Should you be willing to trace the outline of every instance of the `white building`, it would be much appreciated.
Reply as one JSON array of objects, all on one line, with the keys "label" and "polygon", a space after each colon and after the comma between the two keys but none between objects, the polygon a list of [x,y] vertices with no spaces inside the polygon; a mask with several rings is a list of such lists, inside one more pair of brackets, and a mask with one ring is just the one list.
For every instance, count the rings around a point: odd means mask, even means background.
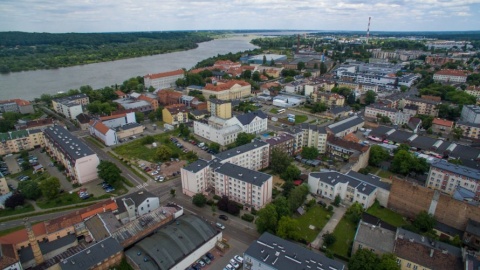
[{"label": "white building", "polygon": [[360,73],[356,75],[356,82],[362,84],[372,84],[388,88],[393,88],[397,81],[397,77],[394,75],[369,74],[364,73]]},{"label": "white building", "polygon": [[279,107],[285,108],[297,106],[303,103],[304,101],[298,98],[290,96],[286,96],[278,95],[273,98],[273,105]]},{"label": "white building", "polygon": [[92,120],[90,123],[89,127],[90,135],[96,137],[102,141],[106,146],[110,146],[115,145],[118,143],[118,139],[115,130],[112,129],[107,126],[99,120]]},{"label": "white building", "polygon": [[360,173],[344,174],[334,171],[328,172],[318,172],[310,173],[308,179],[308,184],[310,188],[310,192],[316,195],[323,196],[333,200],[338,194],[344,203],[351,204],[358,202],[366,209],[370,207],[374,203],[377,197],[382,199],[378,201],[384,206],[387,205],[389,193],[389,185],[383,182],[380,182],[380,178],[372,175],[370,175],[363,177]]},{"label": "white building", "polygon": [[217,168],[213,170],[214,174],[214,180],[215,194],[221,196],[228,196],[230,199],[242,204],[248,208],[260,209],[266,204],[270,202],[272,198],[273,178],[272,176],[261,172],[255,171],[227,162],[221,165]]},{"label": "white building", "polygon": [[225,127],[217,127],[197,121],[194,121],[194,134],[195,134],[210,141],[215,142],[223,146],[233,143],[236,140],[238,133],[242,132],[241,126],[237,125]]},{"label": "white building", "polygon": [[[321,155],[322,154],[326,153],[326,148],[327,138],[328,134],[325,126],[311,125],[307,123],[303,123],[301,126],[302,131],[301,134],[302,139],[298,142],[301,143],[300,147],[306,147],[304,146],[312,147],[316,147]],[[296,136],[294,131],[291,135]]]},{"label": "white building", "polygon": [[472,193],[473,197],[468,199],[472,200],[479,201],[480,195],[480,170],[474,169],[460,165],[455,165],[444,160],[440,160],[431,164],[426,184],[427,187],[438,190],[448,194],[453,195],[457,190],[461,188]]},{"label": "white building", "polygon": [[75,120],[77,116],[83,112],[83,106],[89,105],[89,100],[88,96],[82,93],[80,94],[59,98],[52,100],[52,104],[53,110],[65,116],[70,119]]},{"label": "white building", "polygon": [[183,79],[184,77],[184,71],[183,69],[179,69],[177,70],[160,73],[153,74],[149,74],[144,76],[144,82],[145,88],[149,88],[151,86],[155,88],[156,90],[174,87],[177,80],[179,79]]},{"label": "white building", "polygon": [[114,129],[118,127],[124,126],[124,125],[132,123],[136,123],[136,121],[135,112],[131,112],[127,113],[113,114],[109,116],[100,117],[100,120],[108,127]]},{"label": "white building", "polygon": [[421,77],[415,74],[405,74],[398,78],[398,85],[409,87],[411,87],[415,82],[416,81]]},{"label": "white building", "polygon": [[247,168],[251,170],[259,170],[267,168],[269,165],[269,145],[267,142],[258,140],[253,140],[253,142],[240,146],[227,150],[217,154],[212,155],[212,159],[218,159],[220,163],[230,163]]},{"label": "white building", "polygon": [[392,108],[391,108],[377,104],[371,104],[365,108],[365,110],[364,117],[372,119],[376,119],[378,115],[386,117],[388,117],[393,124],[400,125],[406,124],[409,122],[410,118],[414,116],[415,114],[412,115],[410,110],[406,110],[405,112]]},{"label": "white building", "polygon": [[132,193],[125,197],[117,201],[118,208],[115,212],[116,217],[124,224],[137,218],[153,211],[160,207],[160,202],[159,197],[145,190],[134,193]]},{"label": "white building", "polygon": [[92,151],[89,147],[82,142],[75,136],[73,136],[66,128],[59,126],[55,126],[53,127],[49,127],[44,130],[45,147],[50,156],[64,166],[67,177],[71,178],[72,182],[82,184],[98,179],[97,168],[100,162],[100,161],[96,153]]},{"label": "white building", "polygon": [[441,70],[435,73],[433,77],[433,80],[439,82],[462,83],[465,83],[467,78],[467,74],[465,73],[468,71],[460,70],[444,69],[446,70]]}]

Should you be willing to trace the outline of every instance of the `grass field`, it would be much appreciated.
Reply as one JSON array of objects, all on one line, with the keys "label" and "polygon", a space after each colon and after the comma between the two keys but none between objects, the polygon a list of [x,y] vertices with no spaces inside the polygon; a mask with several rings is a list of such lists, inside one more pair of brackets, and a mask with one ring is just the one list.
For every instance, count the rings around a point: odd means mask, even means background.
[{"label": "grass field", "polygon": [[[299,225],[299,231],[300,237],[308,242],[312,242],[327,222],[327,215],[332,214],[324,208],[316,204],[312,207],[302,216],[295,217],[298,221]],[[309,225],[315,226],[315,230],[310,230]]]},{"label": "grass field", "polygon": [[30,204],[26,202],[22,209],[15,209],[15,210],[7,208],[0,211],[0,217],[5,217],[13,215],[23,214],[27,213],[32,212],[34,211],[34,207]]},{"label": "grass field", "polygon": [[340,221],[336,227],[333,233],[336,238],[336,242],[329,248],[336,254],[348,258],[350,257],[349,251],[354,239],[356,227],[357,226],[350,221],[346,214]]},{"label": "grass field", "polygon": [[308,116],[304,115],[296,115],[295,118],[295,123],[298,124],[302,123],[308,120]]},{"label": "grass field", "polygon": [[269,112],[272,113],[277,114],[278,112],[278,110],[274,108],[272,108],[272,110],[271,108]]},{"label": "grass field", "polygon": [[378,202],[375,202],[367,211],[367,213],[372,215],[380,219],[385,222],[397,227],[400,227],[409,223],[399,214],[381,206],[380,206]]},{"label": "grass field", "polygon": [[43,209],[47,209],[56,207],[63,206],[71,205],[84,202],[93,202],[97,200],[106,199],[110,198],[113,194],[104,194],[100,196],[94,196],[89,198],[85,200],[81,199],[77,193],[71,193],[73,194],[66,193],[62,193],[55,199],[47,201],[41,200],[39,200],[36,202],[39,207]]}]

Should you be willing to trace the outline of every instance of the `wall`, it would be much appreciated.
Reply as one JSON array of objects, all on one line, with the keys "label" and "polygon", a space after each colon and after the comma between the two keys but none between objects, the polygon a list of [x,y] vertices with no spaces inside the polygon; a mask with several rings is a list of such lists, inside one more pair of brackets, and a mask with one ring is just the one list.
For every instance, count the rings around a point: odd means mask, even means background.
[{"label": "wall", "polygon": [[[388,208],[408,217],[413,218],[421,211],[428,211],[434,195],[434,191],[425,187],[413,184],[407,181],[395,178],[393,178],[388,204]],[[454,199],[449,196],[442,194],[440,194],[434,214],[436,220],[463,231],[469,218],[480,222],[480,213],[479,208]]]},{"label": "wall", "polygon": [[82,184],[85,183],[95,180],[98,178],[97,169],[98,164],[99,166],[99,159],[97,155],[93,154],[94,155],[87,156],[76,160],[75,168],[74,168],[78,177],[78,183]]},{"label": "wall", "polygon": [[204,255],[209,251],[214,248],[217,242],[222,240],[222,232],[220,231],[219,233],[200,247],[195,250],[186,257],[181,261],[171,268],[172,269],[186,269],[198,259]]}]

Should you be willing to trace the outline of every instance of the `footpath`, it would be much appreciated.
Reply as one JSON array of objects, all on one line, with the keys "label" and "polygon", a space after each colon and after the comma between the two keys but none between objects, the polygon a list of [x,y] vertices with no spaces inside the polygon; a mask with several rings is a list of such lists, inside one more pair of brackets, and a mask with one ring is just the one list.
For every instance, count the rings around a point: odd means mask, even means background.
[{"label": "footpath", "polygon": [[311,246],[315,249],[317,249],[323,246],[323,235],[327,233],[327,232],[332,233],[338,224],[345,214],[347,209],[345,206],[341,205],[341,206],[335,208],[332,216],[327,223],[319,233],[316,238],[311,244]]}]

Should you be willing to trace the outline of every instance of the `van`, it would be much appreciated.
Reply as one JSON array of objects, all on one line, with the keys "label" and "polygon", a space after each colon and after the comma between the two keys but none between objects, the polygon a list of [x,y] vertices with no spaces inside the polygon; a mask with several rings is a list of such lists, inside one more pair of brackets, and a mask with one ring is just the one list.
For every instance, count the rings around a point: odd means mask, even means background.
[{"label": "van", "polygon": [[201,148],[201,147],[205,146],[205,143],[202,142],[197,145],[197,146]]}]

